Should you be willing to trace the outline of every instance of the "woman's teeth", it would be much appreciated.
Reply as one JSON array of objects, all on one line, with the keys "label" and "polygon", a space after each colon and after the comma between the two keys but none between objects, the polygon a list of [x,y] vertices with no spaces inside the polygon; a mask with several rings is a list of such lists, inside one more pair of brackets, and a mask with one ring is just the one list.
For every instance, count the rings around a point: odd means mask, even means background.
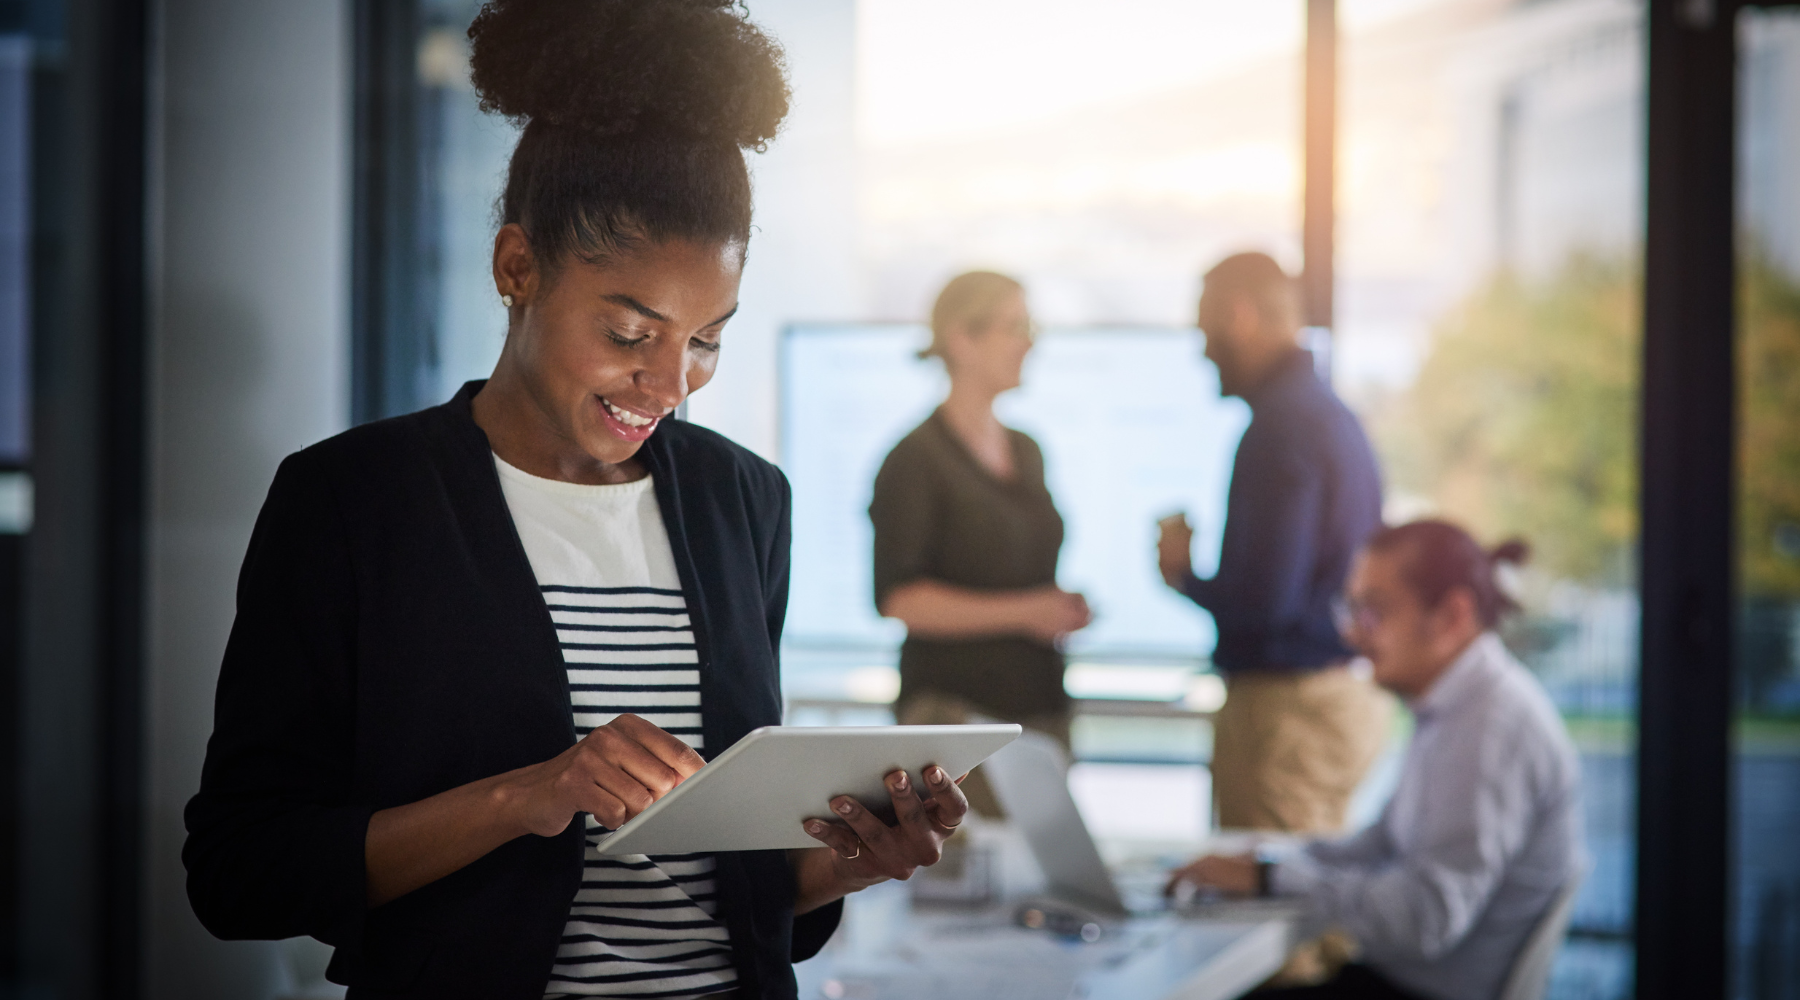
[{"label": "woman's teeth", "polygon": [[613,417],[629,427],[643,427],[655,423],[657,418],[646,417],[618,407],[603,398],[602,403]]}]

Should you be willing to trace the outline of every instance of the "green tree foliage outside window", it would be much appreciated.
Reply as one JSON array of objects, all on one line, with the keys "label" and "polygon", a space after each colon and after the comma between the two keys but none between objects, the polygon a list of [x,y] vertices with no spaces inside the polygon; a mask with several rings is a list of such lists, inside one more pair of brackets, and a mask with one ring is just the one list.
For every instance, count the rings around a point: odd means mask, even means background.
[{"label": "green tree foliage outside window", "polygon": [[[1641,341],[1639,265],[1634,258],[1576,255],[1554,273],[1536,281],[1503,272],[1482,285],[1438,325],[1428,357],[1411,390],[1375,410],[1373,428],[1395,490],[1427,499],[1437,511],[1466,524],[1485,540],[1520,534],[1534,544],[1538,566],[1554,576],[1596,586],[1629,587],[1637,526],[1637,422]],[[1800,600],[1800,284],[1753,251],[1742,258],[1739,307],[1740,577],[1746,596]]]},{"label": "green tree foliage outside window", "polygon": [[1518,534],[1532,543],[1538,567],[1558,577],[1600,585],[1628,586],[1629,557],[1637,532],[1636,429],[1640,334],[1638,269],[1633,261],[1578,256],[1546,280],[1531,283],[1509,272],[1496,275],[1444,318],[1435,330],[1431,350],[1411,390],[1378,411],[1374,429],[1396,491],[1424,498],[1442,515],[1458,521],[1489,542]]},{"label": "green tree foliage outside window", "polygon": [[1746,596],[1800,599],[1800,283],[1781,274],[1762,253],[1744,254],[1740,267],[1739,352],[1739,580]]}]

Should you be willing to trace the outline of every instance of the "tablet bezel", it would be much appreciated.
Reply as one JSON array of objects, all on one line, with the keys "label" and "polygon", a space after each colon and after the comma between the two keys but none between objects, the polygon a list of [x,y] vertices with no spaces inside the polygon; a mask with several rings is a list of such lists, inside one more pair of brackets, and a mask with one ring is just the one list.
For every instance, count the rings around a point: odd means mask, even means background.
[{"label": "tablet bezel", "polygon": [[804,848],[822,846],[801,829],[804,818],[829,818],[828,800],[840,794],[851,794],[875,810],[890,805],[883,777],[895,769],[905,767],[916,789],[925,787],[919,771],[935,763],[960,776],[1018,737],[1022,729],[1014,724],[934,726],[824,727],[769,726],[752,731],[690,778],[594,845],[605,856]]}]

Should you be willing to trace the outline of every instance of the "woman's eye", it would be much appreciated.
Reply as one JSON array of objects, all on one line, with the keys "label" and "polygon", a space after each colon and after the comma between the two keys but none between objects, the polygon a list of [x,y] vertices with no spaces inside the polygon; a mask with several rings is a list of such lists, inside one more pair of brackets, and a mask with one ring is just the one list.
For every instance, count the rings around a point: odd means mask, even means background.
[{"label": "woman's eye", "polygon": [[721,350],[721,343],[717,341],[709,341],[699,338],[693,338],[690,342],[693,347],[697,350],[709,353],[715,353]]},{"label": "woman's eye", "polygon": [[605,332],[608,338],[615,343],[625,346],[635,346],[641,344],[651,338],[647,334],[636,337],[628,337],[608,328]]}]

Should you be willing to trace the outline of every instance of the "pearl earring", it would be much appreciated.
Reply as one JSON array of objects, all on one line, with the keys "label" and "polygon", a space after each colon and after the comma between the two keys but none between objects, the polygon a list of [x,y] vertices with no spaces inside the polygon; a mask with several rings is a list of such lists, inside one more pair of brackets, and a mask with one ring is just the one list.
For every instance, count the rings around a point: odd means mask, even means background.
[{"label": "pearl earring", "polygon": [[513,296],[509,294],[504,294],[500,297],[502,302],[505,307],[510,308],[513,306],[514,302]]}]

